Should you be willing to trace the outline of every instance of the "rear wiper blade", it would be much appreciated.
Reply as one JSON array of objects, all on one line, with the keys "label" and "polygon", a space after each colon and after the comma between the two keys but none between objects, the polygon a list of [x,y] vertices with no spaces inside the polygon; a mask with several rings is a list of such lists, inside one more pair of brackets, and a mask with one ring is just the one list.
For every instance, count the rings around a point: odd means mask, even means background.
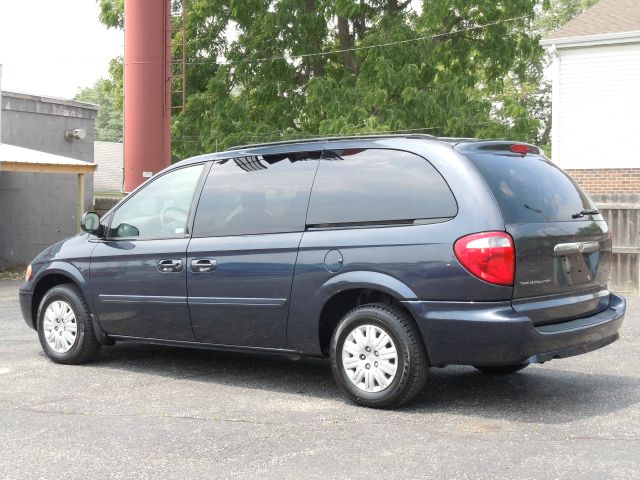
[{"label": "rear wiper blade", "polygon": [[600,212],[596,209],[584,209],[577,213],[572,215],[572,218],[580,218],[586,215],[596,215]]}]

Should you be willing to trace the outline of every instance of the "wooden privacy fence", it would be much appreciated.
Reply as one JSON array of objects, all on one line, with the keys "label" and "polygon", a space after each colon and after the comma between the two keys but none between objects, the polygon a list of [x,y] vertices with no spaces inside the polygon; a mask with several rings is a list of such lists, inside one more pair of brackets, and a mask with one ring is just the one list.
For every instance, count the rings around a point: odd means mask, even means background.
[{"label": "wooden privacy fence", "polygon": [[613,249],[612,264],[612,270],[609,285],[609,289],[617,292],[640,293],[640,195],[602,194],[593,199],[608,225],[612,234]]}]

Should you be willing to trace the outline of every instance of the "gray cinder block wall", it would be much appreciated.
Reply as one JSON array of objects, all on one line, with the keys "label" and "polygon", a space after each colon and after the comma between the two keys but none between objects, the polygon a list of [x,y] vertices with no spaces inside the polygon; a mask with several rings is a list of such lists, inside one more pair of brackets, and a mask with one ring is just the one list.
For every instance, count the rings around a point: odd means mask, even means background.
[{"label": "gray cinder block wall", "polygon": [[[76,212],[77,174],[20,173],[0,171],[0,266],[28,263],[42,250],[53,243],[76,234]],[[90,162],[94,162],[95,119],[99,108],[89,103],[2,91],[1,142]],[[92,202],[93,194],[93,175],[85,175],[85,211]],[[65,131],[83,128],[87,132],[84,139],[69,140],[65,138]]]}]

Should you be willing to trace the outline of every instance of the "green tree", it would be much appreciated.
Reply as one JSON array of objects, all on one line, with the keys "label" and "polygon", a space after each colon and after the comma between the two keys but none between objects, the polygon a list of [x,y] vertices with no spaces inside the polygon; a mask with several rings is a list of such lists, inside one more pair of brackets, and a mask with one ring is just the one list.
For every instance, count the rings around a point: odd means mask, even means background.
[{"label": "green tree", "polygon": [[[96,120],[96,140],[103,141],[122,142],[123,136],[123,120],[122,89],[121,84],[117,80],[100,78],[92,87],[83,88],[76,94],[75,99],[81,101],[97,104],[100,108]],[[117,77],[121,62],[115,60],[112,64],[112,70],[116,70]]]},{"label": "green tree", "polygon": [[[424,0],[419,7],[407,0],[189,0],[187,15],[187,109],[173,117],[173,154],[179,158],[236,144],[309,136],[372,132],[411,131],[447,136],[496,137],[547,142],[549,103],[548,85],[541,88],[545,54],[539,43],[542,28],[535,23],[549,6],[549,0]],[[123,26],[122,0],[100,0],[103,23],[116,28]],[[174,42],[174,54],[180,55],[180,32]],[[555,0],[554,4],[570,0]]]},{"label": "green tree", "polygon": [[543,15],[538,16],[534,25],[543,36],[548,34],[567,23],[585,10],[597,3],[600,0],[550,0]]}]

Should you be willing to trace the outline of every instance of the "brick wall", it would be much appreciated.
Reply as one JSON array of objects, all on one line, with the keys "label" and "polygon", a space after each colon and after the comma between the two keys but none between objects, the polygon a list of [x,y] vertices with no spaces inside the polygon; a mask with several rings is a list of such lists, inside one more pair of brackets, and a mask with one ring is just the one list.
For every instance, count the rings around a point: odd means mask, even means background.
[{"label": "brick wall", "polygon": [[621,193],[640,193],[640,168],[616,168],[614,169],[567,169],[566,171],[588,194]]}]

